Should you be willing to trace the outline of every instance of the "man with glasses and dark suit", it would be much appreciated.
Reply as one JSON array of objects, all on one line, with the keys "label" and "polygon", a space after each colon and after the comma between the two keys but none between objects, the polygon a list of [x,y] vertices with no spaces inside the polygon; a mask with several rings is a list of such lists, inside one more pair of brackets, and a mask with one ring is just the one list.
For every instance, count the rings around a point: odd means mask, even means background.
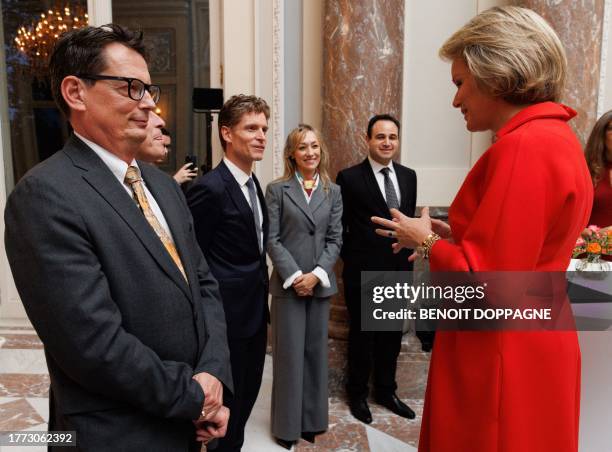
[{"label": "man with glasses and dark suit", "polygon": [[49,61],[53,96],[75,131],[61,150],[26,174],[9,197],[5,213],[6,249],[14,279],[28,315],[44,345],[51,380],[49,430],[76,431],[76,451],[200,451],[200,442],[224,435],[230,411],[222,405],[223,387],[232,388],[224,315],[217,284],[195,240],[190,214],[178,185],[166,174],[135,158],[150,131],[150,115],[160,94],[160,88],[151,84],[141,35],[116,25],[71,30],[60,38]]}]

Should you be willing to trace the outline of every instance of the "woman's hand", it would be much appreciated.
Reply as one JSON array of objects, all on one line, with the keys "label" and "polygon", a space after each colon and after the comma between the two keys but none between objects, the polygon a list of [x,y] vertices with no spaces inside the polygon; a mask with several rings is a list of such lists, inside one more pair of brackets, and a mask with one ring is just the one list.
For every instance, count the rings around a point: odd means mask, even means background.
[{"label": "woman's hand", "polygon": [[432,222],[429,216],[428,207],[424,207],[421,212],[421,217],[417,218],[411,218],[403,214],[398,209],[391,209],[392,220],[388,220],[380,217],[372,217],[371,220],[375,223],[384,227],[385,229],[379,228],[374,231],[378,234],[385,237],[394,238],[398,241],[392,245],[394,253],[398,252],[403,248],[415,248],[421,244],[432,232]]},{"label": "woman's hand", "polygon": [[191,169],[189,168],[194,164],[190,163],[187,163],[180,168],[173,177],[178,184],[180,185],[188,181],[190,181],[197,176],[197,168]]},{"label": "woman's hand", "polygon": [[299,296],[312,296],[314,287],[319,283],[319,278],[312,273],[308,273],[297,277],[293,283],[293,287],[296,292]]}]

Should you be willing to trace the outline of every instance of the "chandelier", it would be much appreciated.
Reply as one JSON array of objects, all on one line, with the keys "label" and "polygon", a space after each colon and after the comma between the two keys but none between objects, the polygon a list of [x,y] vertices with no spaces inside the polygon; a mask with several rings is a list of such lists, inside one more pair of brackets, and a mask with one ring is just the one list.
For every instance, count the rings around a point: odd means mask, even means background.
[{"label": "chandelier", "polygon": [[83,6],[77,5],[72,8],[66,6],[63,8],[57,7],[41,14],[38,22],[34,23],[27,27],[22,25],[18,30],[15,39],[15,44],[20,53],[26,57],[29,63],[28,71],[37,77],[43,77],[47,72],[47,67],[48,59],[60,35],[67,30],[81,28],[88,25],[88,14]]}]

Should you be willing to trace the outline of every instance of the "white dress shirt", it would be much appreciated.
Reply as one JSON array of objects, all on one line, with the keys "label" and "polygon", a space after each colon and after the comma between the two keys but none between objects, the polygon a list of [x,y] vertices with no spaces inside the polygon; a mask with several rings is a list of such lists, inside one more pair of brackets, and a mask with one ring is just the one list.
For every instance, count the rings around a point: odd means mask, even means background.
[{"label": "white dress shirt", "polygon": [[[251,175],[246,173],[224,156],[223,160],[232,175],[238,184],[249,206],[253,208],[251,205],[249,191],[247,183]],[[259,230],[261,231],[259,239],[261,247],[261,249],[265,249],[263,242],[263,218],[261,202],[257,193],[257,207],[259,214],[259,222],[260,220]]]},{"label": "white dress shirt", "polygon": [[375,161],[368,155],[368,159],[374,173],[375,177],[383,198],[387,201],[385,188],[384,181],[384,174],[380,172],[384,168],[389,168],[390,170],[389,175],[395,189],[398,201],[401,206],[401,194],[399,189],[399,185],[394,167],[391,160],[387,166],[383,165]]},{"label": "white dress shirt", "polygon": [[[319,280],[322,287],[327,288],[331,286],[327,272],[321,267],[317,266],[312,272]],[[307,203],[309,204],[312,197],[315,191],[319,186],[319,182],[320,178],[317,176],[312,190],[310,196],[304,188],[300,179],[296,173],[294,177],[296,178],[301,187]],[[283,289],[287,289],[291,287],[296,278],[302,275],[303,273],[300,269],[286,279],[283,284]]]},{"label": "white dress shirt", "polygon": [[[87,139],[75,132],[75,135],[92,149],[110,170],[121,184],[132,199],[134,199],[133,191],[130,185],[125,182],[125,176],[127,172],[128,166],[136,166],[140,174],[140,169],[135,159],[129,165],[114,154],[95,143]],[[174,244],[172,233],[162,212],[152,193],[148,189],[146,183],[143,178],[142,182],[147,199],[152,210],[160,224],[168,234]]]}]

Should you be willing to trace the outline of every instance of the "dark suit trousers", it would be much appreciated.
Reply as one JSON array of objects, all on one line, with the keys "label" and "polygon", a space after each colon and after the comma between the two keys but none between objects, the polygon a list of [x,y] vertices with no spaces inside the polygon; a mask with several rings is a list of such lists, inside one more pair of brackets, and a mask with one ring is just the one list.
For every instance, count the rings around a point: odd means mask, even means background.
[{"label": "dark suit trousers", "polygon": [[216,452],[239,452],[244,442],[244,429],[257,398],[261,384],[265,358],[267,338],[267,323],[264,322],[258,332],[253,336],[246,338],[228,338],[231,364],[234,386],[234,396],[230,399],[223,402],[230,410],[230,417],[226,436],[219,440]]},{"label": "dark suit trousers", "polygon": [[383,396],[393,394],[397,388],[395,377],[397,365],[397,359],[400,351],[402,335],[402,331],[381,332],[361,331],[361,306],[360,281],[344,280],[344,293],[349,315],[348,362],[348,370],[347,393],[350,398],[368,398],[368,384],[373,367],[374,390],[377,396]]}]

